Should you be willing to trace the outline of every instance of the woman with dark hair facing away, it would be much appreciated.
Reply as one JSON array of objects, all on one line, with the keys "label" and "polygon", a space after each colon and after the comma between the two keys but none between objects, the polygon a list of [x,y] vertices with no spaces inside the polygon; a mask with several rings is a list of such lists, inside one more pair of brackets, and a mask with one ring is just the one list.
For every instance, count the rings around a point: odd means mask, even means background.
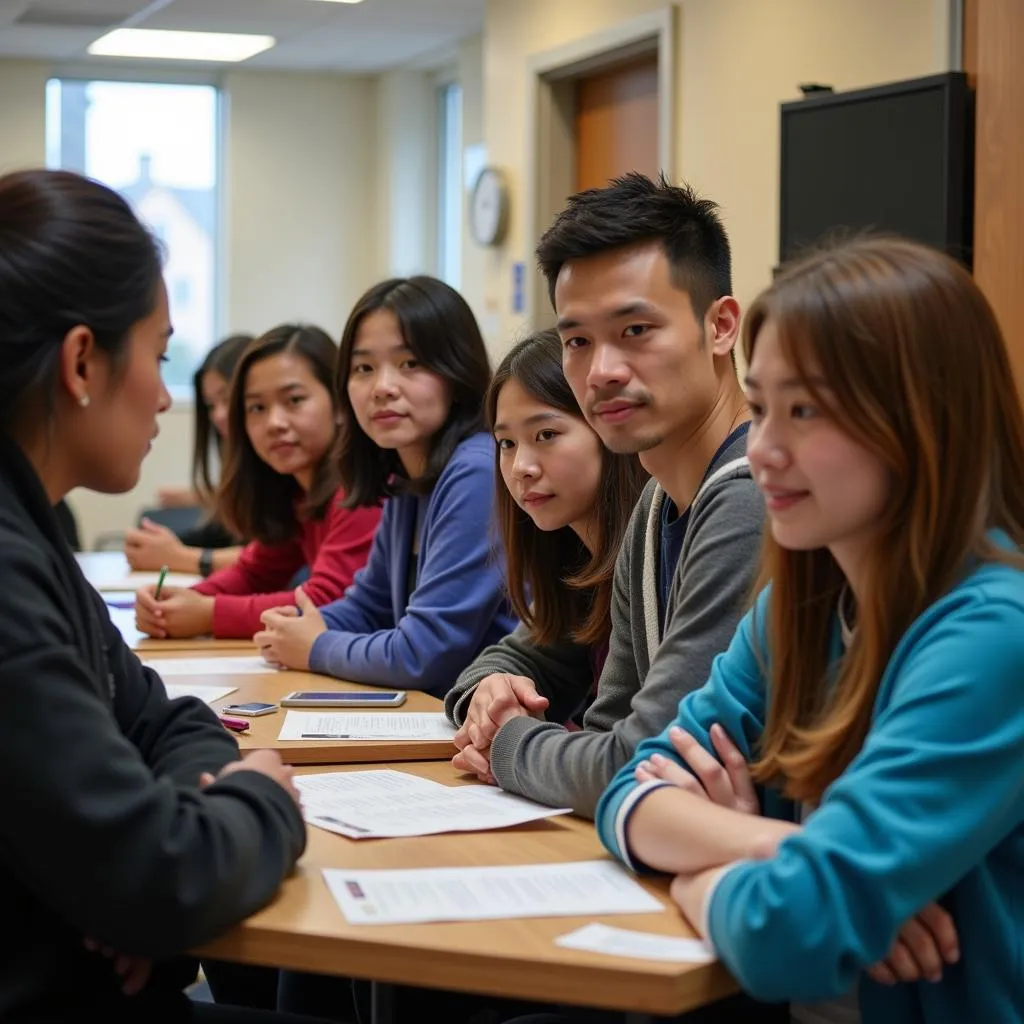
[{"label": "woman with dark hair facing away", "polygon": [[743,987],[757,998],[789,1002],[792,1020],[940,1024],[1021,1019],[1024,852],[1024,557],[1024,421],[1004,340],[989,304],[963,266],[935,250],[901,239],[858,239],[788,266],[746,314],[743,339],[752,422],[748,455],[769,514],[760,581],[766,584],[704,686],[683,698],[674,724],[641,745],[601,798],[595,819],[604,845],[627,863],[674,874],[672,897]]},{"label": "woman with dark hair facing away", "polygon": [[[567,723],[589,703],[607,651],[614,566],[625,528],[648,477],[634,454],[612,454],[586,422],[562,371],[562,344],[557,332],[549,329],[527,337],[509,351],[496,371],[485,400],[486,415],[496,443],[496,459],[501,478],[496,485],[496,505],[507,566],[507,583],[512,605],[522,623],[516,631],[485,651],[463,672],[446,698],[446,711],[452,723],[461,727],[455,744],[468,753],[456,755],[456,766],[490,776],[489,763],[474,760],[476,750],[486,750],[497,729],[511,715],[531,713]],[[522,677],[534,683],[522,690]]]},{"label": "woman with dark hair facing away", "polygon": [[516,625],[504,595],[499,553],[494,550],[491,529],[495,473],[492,442],[483,430],[483,397],[491,377],[487,355],[475,318],[465,300],[445,283],[427,276],[387,280],[371,288],[355,305],[344,331],[338,364],[336,394],[349,427],[341,434],[339,462],[348,507],[374,507],[387,497],[382,522],[366,567],[344,598],[317,611],[306,586],[298,590],[300,615],[292,608],[264,613],[265,629],[254,637],[268,662],[361,682],[443,694],[480,650],[508,633]]},{"label": "woman with dark hair facing away", "polygon": [[137,571],[158,570],[166,565],[171,571],[209,576],[212,572],[234,564],[242,550],[238,542],[216,518],[216,486],[213,481],[213,460],[222,465],[228,418],[228,401],[233,371],[245,348],[253,339],[252,335],[238,334],[226,338],[210,351],[194,375],[194,444],[192,462],[192,487],[160,489],[161,504],[167,507],[200,506],[206,513],[204,520],[192,529],[177,534],[167,527],[144,518],[138,528],[126,533],[125,554],[132,569]]},{"label": "woman with dark hair facing away", "polygon": [[12,783],[0,825],[1,872],[7,922],[0,943],[0,1019],[13,1022],[255,1020],[256,1016],[191,1003],[180,990],[194,976],[195,964],[173,959],[227,930],[269,902],[305,847],[305,832],[290,772],[270,750],[240,759],[236,743],[205,704],[193,698],[168,699],[163,682],[128,650],[62,536],[53,508],[73,487],[118,494],[132,489],[170,399],[159,374],[171,328],[158,246],[116,192],[68,172],[33,170],[0,176],[0,579],[0,773]]},{"label": "woman with dark hair facing away", "polygon": [[186,637],[210,633],[221,638],[248,638],[260,629],[262,612],[294,601],[294,591],[286,588],[301,567],[311,567],[304,591],[311,601],[323,605],[343,596],[364,564],[380,519],[379,502],[356,508],[345,506],[332,451],[344,413],[335,405],[332,387],[338,347],[317,327],[285,324],[272,329],[248,346],[236,369],[229,402],[226,458],[218,505],[220,519],[236,534],[253,538],[233,566],[216,573],[191,589],[163,588],[159,601],[152,586],[139,592],[136,605],[138,628],[154,637]]}]

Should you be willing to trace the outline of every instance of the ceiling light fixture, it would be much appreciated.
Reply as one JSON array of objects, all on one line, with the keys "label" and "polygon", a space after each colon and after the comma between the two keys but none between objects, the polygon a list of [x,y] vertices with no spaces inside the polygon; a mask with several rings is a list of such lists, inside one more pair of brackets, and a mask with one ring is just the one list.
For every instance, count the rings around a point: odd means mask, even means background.
[{"label": "ceiling light fixture", "polygon": [[88,53],[97,56],[104,56],[191,61],[226,62],[243,61],[274,46],[276,41],[273,36],[205,32],[134,29],[116,29],[95,40],[88,48]]}]

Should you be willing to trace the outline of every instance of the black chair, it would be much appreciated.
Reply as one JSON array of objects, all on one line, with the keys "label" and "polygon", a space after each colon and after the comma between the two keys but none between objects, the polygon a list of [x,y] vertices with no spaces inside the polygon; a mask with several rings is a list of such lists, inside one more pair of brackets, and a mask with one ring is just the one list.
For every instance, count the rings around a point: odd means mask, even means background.
[{"label": "black chair", "polygon": [[203,518],[203,509],[197,505],[187,507],[164,507],[145,509],[139,514],[139,525],[144,517],[157,525],[164,526],[180,537],[182,534],[194,531],[200,524]]}]

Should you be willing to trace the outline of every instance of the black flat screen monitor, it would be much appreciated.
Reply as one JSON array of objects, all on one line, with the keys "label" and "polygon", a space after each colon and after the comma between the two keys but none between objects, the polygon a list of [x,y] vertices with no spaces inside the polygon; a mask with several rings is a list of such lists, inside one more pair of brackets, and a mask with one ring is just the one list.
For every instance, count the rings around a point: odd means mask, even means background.
[{"label": "black flat screen monitor", "polygon": [[930,244],[970,264],[973,178],[973,127],[972,96],[963,73],[953,72],[879,87],[834,94],[826,93],[781,105],[780,263],[798,255],[804,247],[865,230],[895,233]]}]

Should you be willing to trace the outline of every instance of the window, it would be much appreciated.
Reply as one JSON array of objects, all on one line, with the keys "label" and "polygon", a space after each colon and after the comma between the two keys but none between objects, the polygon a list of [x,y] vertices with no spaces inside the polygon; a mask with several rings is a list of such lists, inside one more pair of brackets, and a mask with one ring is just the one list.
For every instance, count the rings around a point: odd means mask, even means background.
[{"label": "window", "polygon": [[438,258],[439,276],[456,290],[461,287],[461,257],[463,217],[462,146],[462,90],[458,83],[450,82],[438,87],[438,152],[439,156],[438,237],[439,245]]},{"label": "window", "polygon": [[163,244],[174,334],[169,347],[164,381],[175,391],[189,387],[194,369],[214,342],[217,330],[218,168],[218,92],[210,85],[52,79],[47,84],[46,109],[47,164],[89,175],[119,191]]}]

